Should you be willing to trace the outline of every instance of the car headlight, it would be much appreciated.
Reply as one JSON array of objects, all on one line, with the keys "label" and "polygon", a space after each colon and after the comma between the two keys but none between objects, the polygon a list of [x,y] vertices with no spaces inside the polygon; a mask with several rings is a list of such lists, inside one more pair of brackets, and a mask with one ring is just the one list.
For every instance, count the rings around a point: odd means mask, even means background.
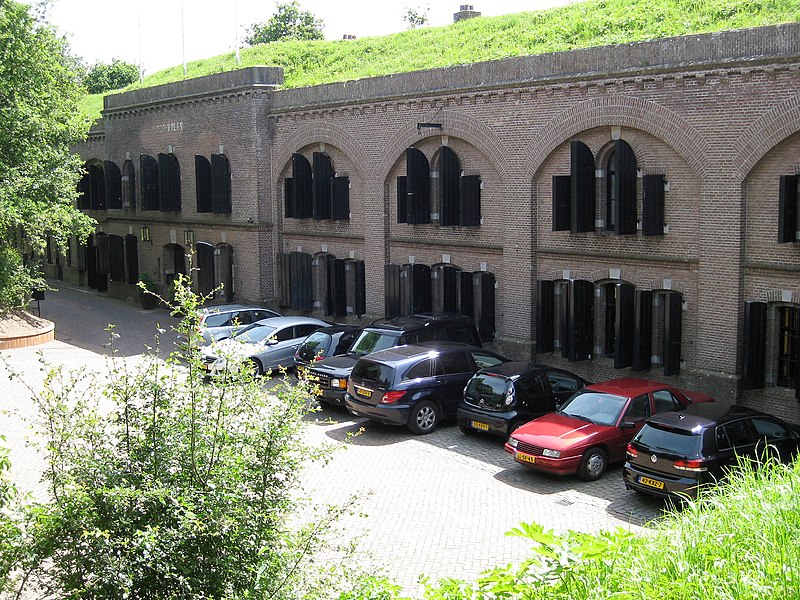
[{"label": "car headlight", "polygon": [[545,457],[554,458],[560,458],[561,452],[556,450],[547,449],[543,449],[542,455]]},{"label": "car headlight", "polygon": [[341,379],[333,378],[335,379],[331,379],[330,383],[330,387],[335,388],[341,389],[345,389],[347,386],[347,378]]},{"label": "car headlight", "polygon": [[516,448],[518,444],[518,440],[512,437],[511,436],[508,440],[508,445],[512,447],[512,448]]}]

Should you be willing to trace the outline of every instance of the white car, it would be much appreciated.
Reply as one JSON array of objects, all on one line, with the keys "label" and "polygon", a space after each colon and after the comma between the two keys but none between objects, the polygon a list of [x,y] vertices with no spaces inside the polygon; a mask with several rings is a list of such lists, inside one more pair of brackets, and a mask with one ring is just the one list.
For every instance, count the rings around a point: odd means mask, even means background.
[{"label": "white car", "polygon": [[199,332],[202,336],[205,343],[209,343],[230,336],[234,333],[241,330],[250,325],[264,319],[281,316],[280,314],[264,307],[238,304],[223,304],[203,307],[198,310],[200,321],[198,325]]},{"label": "white car", "polygon": [[318,329],[330,326],[327,322],[315,318],[305,317],[273,317],[258,321],[238,331],[231,337],[219,341],[206,348],[203,358],[203,366],[211,374],[218,373],[226,370],[229,356],[247,359],[255,375],[262,375],[267,371],[282,366],[288,368],[294,366],[294,353],[307,336]]}]

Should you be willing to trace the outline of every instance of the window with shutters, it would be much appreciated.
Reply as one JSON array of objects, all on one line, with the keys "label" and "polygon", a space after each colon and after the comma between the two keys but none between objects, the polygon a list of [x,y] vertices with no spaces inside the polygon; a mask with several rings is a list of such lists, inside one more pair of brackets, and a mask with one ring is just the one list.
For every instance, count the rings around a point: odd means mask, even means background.
[{"label": "window with shutters", "polygon": [[350,216],[349,196],[350,184],[349,176],[337,176],[330,156],[323,152],[314,152],[310,161],[301,153],[294,153],[292,157],[292,176],[284,179],[284,217],[289,218],[313,218],[317,220],[349,220]]},{"label": "window with shutters", "polygon": [[314,152],[312,158],[313,162],[312,167],[313,199],[313,215],[315,219],[320,220],[330,219],[332,212],[332,180],[335,174],[330,156],[321,152]]},{"label": "window with shutters", "polygon": [[91,164],[88,166],[89,180],[89,208],[92,210],[106,210],[107,206],[106,201],[106,186],[104,168],[99,164]]},{"label": "window with shutters", "polygon": [[800,308],[791,306],[785,306],[777,308],[778,323],[777,356],[777,385],[784,387],[798,387],[798,376],[800,360],[798,344],[800,343]]},{"label": "window with shutters", "polygon": [[157,160],[152,156],[145,154],[140,154],[140,175],[141,197],[141,211],[154,211],[159,210],[159,165]]},{"label": "window with shutters", "polygon": [[205,156],[199,155],[195,155],[195,172],[196,194],[196,213],[207,213],[212,212],[212,182],[211,163]]},{"label": "window with shutters", "polygon": [[138,240],[136,236],[132,234],[127,234],[124,239],[124,245],[126,272],[128,284],[135,285],[139,280],[138,247]]},{"label": "window with shutters", "polygon": [[227,156],[223,154],[211,154],[211,181],[212,203],[212,212],[215,214],[228,214],[232,212],[232,202],[230,161]]},{"label": "window with shutters", "polygon": [[616,222],[616,197],[617,189],[616,166],[616,153],[612,151],[607,161],[606,176],[606,229],[612,232],[615,228]]},{"label": "window with shutters", "polygon": [[158,156],[158,176],[159,198],[160,210],[164,212],[179,212],[181,209],[181,188],[180,167],[177,157],[171,153],[167,154],[161,153]]},{"label": "window with shutters", "polygon": [[798,189],[800,186],[800,176],[796,175],[786,175],[780,177],[779,184],[779,206],[778,243],[792,243],[798,241],[798,214],[800,208],[798,205]]},{"label": "window with shutters", "polygon": [[125,260],[124,241],[123,237],[111,234],[109,237],[109,272],[111,281],[121,282],[125,281]]},{"label": "window with shutters", "polygon": [[105,187],[105,200],[107,209],[122,209],[122,174],[117,164],[112,161],[104,161]]}]

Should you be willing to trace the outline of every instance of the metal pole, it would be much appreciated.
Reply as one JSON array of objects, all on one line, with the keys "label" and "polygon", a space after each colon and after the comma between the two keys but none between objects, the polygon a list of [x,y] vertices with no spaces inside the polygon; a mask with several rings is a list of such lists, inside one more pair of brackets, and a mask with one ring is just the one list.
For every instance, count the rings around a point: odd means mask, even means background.
[{"label": "metal pole", "polygon": [[183,70],[183,74],[185,78],[187,75],[187,67],[185,51],[185,28],[184,5],[184,0],[181,0],[181,30],[182,48]]},{"label": "metal pole", "polygon": [[235,54],[236,64],[238,65],[241,63],[240,50],[239,32],[238,13],[238,0],[234,0],[234,10],[235,32]]}]

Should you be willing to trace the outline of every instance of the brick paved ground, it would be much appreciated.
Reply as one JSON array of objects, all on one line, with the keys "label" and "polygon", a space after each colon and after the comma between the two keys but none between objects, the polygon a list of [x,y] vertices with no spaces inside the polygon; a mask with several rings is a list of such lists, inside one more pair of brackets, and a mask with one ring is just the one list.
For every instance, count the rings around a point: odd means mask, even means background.
[{"label": "brick paved ground", "polygon": [[[592,532],[619,527],[642,532],[646,523],[660,514],[661,503],[625,491],[618,466],[597,482],[587,483],[571,478],[556,478],[537,474],[516,463],[503,452],[501,441],[484,436],[465,436],[451,423],[427,436],[416,437],[404,429],[384,426],[355,418],[338,408],[326,408],[309,416],[308,445],[330,444],[341,448],[326,465],[310,463],[303,476],[305,490],[317,505],[346,502],[354,493],[360,496],[358,512],[343,519],[344,536],[357,537],[361,564],[378,566],[412,593],[419,594],[418,577],[424,574],[435,580],[441,577],[475,578],[482,570],[526,558],[529,543],[503,534],[521,522],[537,522],[550,529]],[[102,327],[112,321],[122,337],[117,346],[119,353],[133,361],[151,339],[157,323],[163,326],[175,321],[162,310],[144,311],[137,306],[64,287],[60,292],[49,293],[42,314],[56,323],[56,340],[36,349],[20,349],[1,353],[15,370],[24,372],[26,381],[34,388],[41,383],[39,353],[51,362],[71,366],[99,366],[107,337]],[[18,382],[6,380],[0,393],[3,410],[0,414],[0,435],[5,435],[11,451],[13,477],[26,490],[42,496],[46,491],[38,481],[43,464],[33,448],[26,445],[27,432],[22,418],[32,414],[30,392]]]}]

